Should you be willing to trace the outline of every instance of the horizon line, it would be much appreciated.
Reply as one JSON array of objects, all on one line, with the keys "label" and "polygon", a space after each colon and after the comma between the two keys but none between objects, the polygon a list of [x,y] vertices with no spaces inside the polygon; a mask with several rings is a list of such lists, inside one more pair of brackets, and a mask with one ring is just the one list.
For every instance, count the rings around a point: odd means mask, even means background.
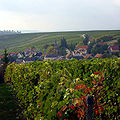
[{"label": "horizon line", "polygon": [[[40,31],[40,30],[17,30],[17,31],[21,31],[21,33],[54,33],[54,32],[89,32],[89,31],[120,31],[120,29],[56,30],[56,31]],[[16,31],[16,30],[15,30]]]}]

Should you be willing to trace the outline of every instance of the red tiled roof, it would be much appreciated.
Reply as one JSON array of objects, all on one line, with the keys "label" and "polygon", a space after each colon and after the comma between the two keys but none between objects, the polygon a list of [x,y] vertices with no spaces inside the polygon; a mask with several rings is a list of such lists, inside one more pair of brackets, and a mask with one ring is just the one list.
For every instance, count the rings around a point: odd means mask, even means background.
[{"label": "red tiled roof", "polygon": [[84,58],[86,59],[90,57],[92,57],[92,55],[91,54],[87,54]]},{"label": "red tiled roof", "polygon": [[0,58],[3,58],[5,56],[0,55]]},{"label": "red tiled roof", "polygon": [[113,53],[118,52],[119,52],[119,50],[111,50],[111,52],[115,52]]},{"label": "red tiled roof", "polygon": [[88,45],[80,45],[76,47],[78,48],[76,49],[85,48],[83,49],[88,49]]},{"label": "red tiled roof", "polygon": [[97,54],[93,57],[98,58],[99,58],[103,56],[102,54]]},{"label": "red tiled roof", "polygon": [[113,50],[119,50],[119,46],[117,45],[115,46],[109,46],[109,48],[111,48]]},{"label": "red tiled roof", "polygon": [[106,45],[108,43],[98,43],[98,45]]},{"label": "red tiled roof", "polygon": [[47,55],[43,54],[42,53],[41,57],[45,57]]},{"label": "red tiled roof", "polygon": [[8,53],[9,55],[12,54],[17,55],[19,53],[17,52],[10,52]]}]

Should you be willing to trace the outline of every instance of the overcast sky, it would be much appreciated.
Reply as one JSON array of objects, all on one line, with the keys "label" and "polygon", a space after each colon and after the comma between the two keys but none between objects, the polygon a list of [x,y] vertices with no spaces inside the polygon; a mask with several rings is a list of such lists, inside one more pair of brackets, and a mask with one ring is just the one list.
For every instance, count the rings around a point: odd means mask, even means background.
[{"label": "overcast sky", "polygon": [[62,31],[73,30],[77,31],[82,30],[111,29],[120,29],[120,0],[0,0],[0,30],[28,30],[38,30],[42,32],[45,31]]}]

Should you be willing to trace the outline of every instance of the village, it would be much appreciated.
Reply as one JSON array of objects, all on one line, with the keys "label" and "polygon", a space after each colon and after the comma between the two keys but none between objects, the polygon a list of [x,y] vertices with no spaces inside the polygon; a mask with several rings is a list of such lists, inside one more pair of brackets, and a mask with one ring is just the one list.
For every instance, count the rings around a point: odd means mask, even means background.
[{"label": "village", "polygon": [[[9,62],[12,63],[14,62],[19,64],[22,63],[28,63],[34,61],[53,60],[64,60],[79,59],[77,60],[84,59],[101,58],[105,58],[114,56],[115,57],[119,57],[120,53],[119,50],[119,46],[117,45],[106,45],[108,44],[106,43],[97,43],[94,49],[96,50],[91,52],[89,51],[91,51],[90,46],[90,41],[88,41],[87,45],[76,45],[75,49],[72,51],[68,48],[66,48],[64,47],[65,50],[64,55],[61,55],[57,45],[56,40],[55,43],[51,46],[53,47],[49,46],[50,48],[50,50],[48,47],[43,51],[45,52],[37,50],[35,47],[31,48],[27,48],[22,52],[8,52],[7,55],[8,53]],[[2,60],[4,56],[4,54],[2,55],[0,55],[0,64],[2,64]],[[62,42],[64,41],[66,42],[64,38],[63,37]],[[103,51],[101,54],[100,48],[102,48],[102,52]],[[105,51],[104,49],[105,47]],[[49,50],[48,52],[48,48]],[[66,46],[66,43],[65,44]],[[107,49],[106,47],[107,46]],[[98,49],[100,50],[97,50]]]}]

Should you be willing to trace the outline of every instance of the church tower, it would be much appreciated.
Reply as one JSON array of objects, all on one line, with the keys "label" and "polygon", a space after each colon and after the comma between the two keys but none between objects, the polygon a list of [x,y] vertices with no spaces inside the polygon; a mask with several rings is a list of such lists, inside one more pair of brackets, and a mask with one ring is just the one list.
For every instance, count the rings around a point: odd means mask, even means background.
[{"label": "church tower", "polygon": [[55,39],[55,43],[54,45],[57,49],[57,43]]},{"label": "church tower", "polygon": [[56,48],[57,52],[57,56],[59,56],[59,51],[56,40],[55,39],[54,47]]}]

